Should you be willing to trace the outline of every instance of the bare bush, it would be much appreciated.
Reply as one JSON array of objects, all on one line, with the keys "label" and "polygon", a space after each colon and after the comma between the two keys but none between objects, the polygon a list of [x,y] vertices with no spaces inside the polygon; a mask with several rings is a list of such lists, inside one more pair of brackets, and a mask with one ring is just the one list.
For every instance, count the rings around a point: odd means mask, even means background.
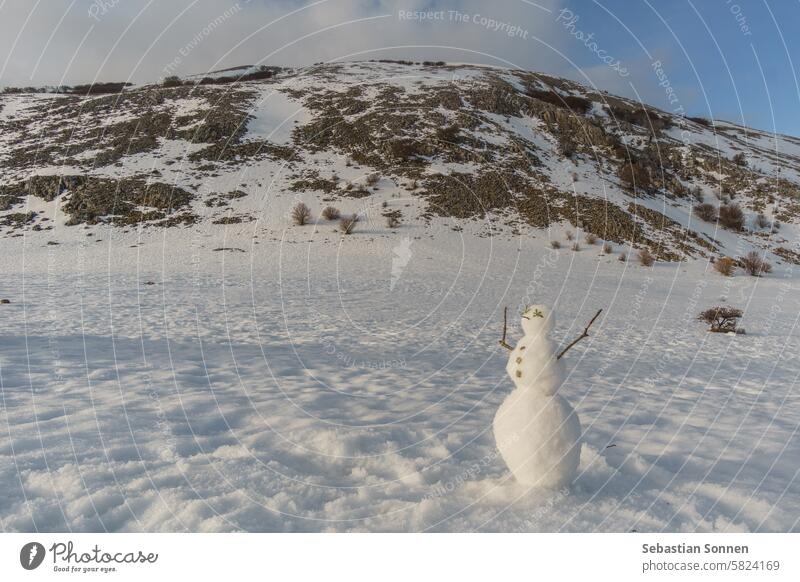
[{"label": "bare bush", "polygon": [[567,231],[565,234],[566,237],[568,241],[572,241],[574,239],[574,235],[571,231]]},{"label": "bare bush", "polygon": [[581,250],[581,248],[580,244],[576,241],[577,242],[574,242],[571,248],[572,250],[577,252]]},{"label": "bare bush", "polygon": [[719,212],[719,223],[730,230],[739,231],[743,230],[745,222],[744,214],[738,204],[732,203],[720,207]]},{"label": "bare bush", "polygon": [[608,242],[603,245],[603,253],[608,255],[612,253],[613,249],[612,245]]},{"label": "bare bush", "polygon": [[336,220],[340,218],[340,211],[336,208],[331,206],[327,206],[322,212],[322,216],[327,220]]},{"label": "bare bush", "polygon": [[341,218],[339,225],[341,232],[346,235],[349,235],[353,233],[357,224],[359,219],[357,214],[353,214],[350,216]]},{"label": "bare bush", "polygon": [[621,252],[618,259],[621,262],[626,262],[627,260],[627,255],[625,252]]},{"label": "bare bush", "polygon": [[646,167],[637,163],[631,163],[625,162],[618,168],[618,174],[623,186],[627,189],[632,191],[639,190],[649,190],[652,186],[652,181]]},{"label": "bare bush", "polygon": [[399,228],[400,224],[400,220],[398,216],[392,215],[388,215],[390,216],[386,216],[386,226],[391,229]]},{"label": "bare bush", "polygon": [[771,273],[772,267],[770,263],[761,257],[757,251],[751,251],[741,259],[742,266],[746,273],[755,277],[759,277],[763,274]]},{"label": "bare bush", "polygon": [[747,165],[747,160],[745,154],[741,152],[735,155],[732,160],[737,165],[743,167]]},{"label": "bare bush", "polygon": [[555,249],[559,249],[561,248],[561,244],[559,241],[555,240],[554,240],[550,242],[550,244],[551,248]]},{"label": "bare bush", "polygon": [[763,213],[759,213],[756,217],[755,222],[756,227],[763,229],[769,227],[769,221],[767,217]]},{"label": "bare bush", "polygon": [[727,257],[723,257],[714,262],[714,269],[719,273],[723,275],[728,277],[732,276],[735,272],[736,268],[736,263],[733,258]]},{"label": "bare bush", "polygon": [[179,76],[172,75],[164,78],[162,82],[162,86],[167,87],[176,87],[184,85],[182,81]]},{"label": "bare bush", "polygon": [[585,240],[586,244],[591,245],[597,244],[596,243],[598,239],[598,238],[595,234],[591,233],[587,233],[585,236]]},{"label": "bare bush", "polygon": [[702,203],[694,206],[694,211],[695,215],[702,220],[709,222],[715,222],[717,219],[717,213],[716,209],[712,204],[706,203]]},{"label": "bare bush", "polygon": [[377,173],[372,173],[367,176],[365,181],[368,186],[374,186],[379,183],[381,179],[381,175]]},{"label": "bare bush", "polygon": [[638,255],[637,255],[640,263],[642,266],[646,266],[648,267],[653,265],[655,261],[655,256],[647,248],[639,249]]},{"label": "bare bush", "polygon": [[713,307],[702,312],[698,315],[697,319],[710,325],[709,331],[718,333],[737,332],[737,327],[738,321],[743,315],[742,310],[728,307]]},{"label": "bare bush", "polygon": [[311,210],[306,204],[302,203],[298,203],[293,209],[291,215],[293,220],[296,225],[300,226],[304,225],[310,221],[311,217]]},{"label": "bare bush", "polygon": [[573,138],[568,134],[564,133],[559,135],[557,147],[559,153],[563,156],[567,158],[572,158],[576,152],[577,149],[577,145]]}]

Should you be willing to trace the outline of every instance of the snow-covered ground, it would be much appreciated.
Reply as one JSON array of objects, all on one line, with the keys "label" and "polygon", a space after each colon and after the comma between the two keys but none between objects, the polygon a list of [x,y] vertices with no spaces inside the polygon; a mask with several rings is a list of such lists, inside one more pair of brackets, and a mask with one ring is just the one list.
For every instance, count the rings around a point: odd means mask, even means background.
[{"label": "snow-covered ground", "polygon": [[[2,530],[141,531],[399,531],[799,531],[800,504],[798,275],[783,265],[766,278],[722,278],[702,262],[657,264],[651,270],[601,253],[598,245],[577,252],[549,249],[548,233],[487,237],[453,231],[445,221],[387,231],[380,222],[362,222],[356,235],[341,238],[330,223],[275,232],[257,221],[233,226],[123,232],[100,227],[88,238],[80,228],[55,230],[56,247],[34,237],[5,238],[0,285],[0,340],[0,526]],[[567,380],[561,392],[580,414],[584,443],[577,481],[561,491],[525,488],[514,481],[498,455],[490,428],[496,409],[513,387],[505,371],[507,352],[499,346],[503,306],[510,305],[512,342],[520,336],[516,314],[523,303],[550,303],[559,315],[555,338],[563,344],[575,337],[598,308],[605,309],[589,337],[567,355]],[[710,335],[694,318],[701,309],[719,304],[743,308],[747,336]]]}]

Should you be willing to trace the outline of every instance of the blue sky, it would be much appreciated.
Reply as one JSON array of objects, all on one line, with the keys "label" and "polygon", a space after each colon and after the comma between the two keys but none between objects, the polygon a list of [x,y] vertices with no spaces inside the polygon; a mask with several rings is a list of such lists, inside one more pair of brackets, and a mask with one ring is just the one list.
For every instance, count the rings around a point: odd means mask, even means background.
[{"label": "blue sky", "polygon": [[[395,58],[437,59],[521,67],[567,77],[670,110],[680,107],[689,115],[712,116],[800,137],[800,91],[798,84],[800,61],[800,2],[753,0],[516,0],[178,0],[6,0],[0,3],[0,85],[76,83],[97,80],[155,81],[168,73],[191,74],[234,65],[259,63],[297,65],[344,59]],[[442,17],[427,19],[400,16],[437,11]]]},{"label": "blue sky", "polygon": [[[800,61],[800,4],[796,1],[766,2],[753,0],[736,2],[697,0],[693,2],[678,0],[668,2],[607,0],[601,3],[589,1],[569,1],[565,7],[581,13],[581,20],[596,31],[609,52],[622,55],[636,73],[633,82],[650,101],[669,109],[652,68],[647,70],[653,59],[659,59],[664,65],[664,71],[686,110],[692,115],[713,116],[800,136],[800,91],[798,84]],[[572,53],[581,66],[592,67],[592,55]]]}]

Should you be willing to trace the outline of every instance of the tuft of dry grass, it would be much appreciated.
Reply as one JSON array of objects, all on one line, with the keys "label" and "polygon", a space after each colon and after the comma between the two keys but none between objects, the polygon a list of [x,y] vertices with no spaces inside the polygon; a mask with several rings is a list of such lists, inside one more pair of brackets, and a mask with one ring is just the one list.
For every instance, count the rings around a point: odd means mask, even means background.
[{"label": "tuft of dry grass", "polygon": [[603,253],[607,255],[608,255],[612,254],[613,250],[611,243],[606,242],[603,246]]},{"label": "tuft of dry grass", "polygon": [[561,248],[561,244],[560,242],[556,240],[552,240],[550,243],[551,248],[555,249],[559,249]]},{"label": "tuft of dry grass", "polygon": [[357,213],[350,216],[341,218],[339,225],[340,231],[345,235],[349,235],[353,233],[357,224],[359,220]]},{"label": "tuft of dry grass", "polygon": [[638,259],[641,265],[648,267],[653,265],[655,261],[655,256],[647,248],[639,249],[638,255]]},{"label": "tuft of dry grass", "polygon": [[597,243],[598,238],[595,234],[591,233],[587,233],[585,236],[585,241],[587,245],[593,245]]},{"label": "tuft of dry grass", "polygon": [[733,258],[727,257],[723,257],[714,262],[714,268],[716,271],[724,276],[730,277],[735,273],[736,267],[736,263]]},{"label": "tuft of dry grass", "polygon": [[327,220],[335,220],[339,219],[341,215],[339,210],[336,208],[331,206],[327,206],[322,212],[322,216]]}]

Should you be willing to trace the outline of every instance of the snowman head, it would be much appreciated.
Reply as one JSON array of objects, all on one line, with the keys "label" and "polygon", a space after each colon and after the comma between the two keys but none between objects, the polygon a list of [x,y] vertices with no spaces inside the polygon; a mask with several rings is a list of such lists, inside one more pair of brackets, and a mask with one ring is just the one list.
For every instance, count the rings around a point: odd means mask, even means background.
[{"label": "snowman head", "polygon": [[539,336],[546,337],[553,331],[555,322],[555,316],[552,310],[548,306],[542,305],[532,305],[525,307],[521,317],[521,322],[523,330],[526,336]]}]

